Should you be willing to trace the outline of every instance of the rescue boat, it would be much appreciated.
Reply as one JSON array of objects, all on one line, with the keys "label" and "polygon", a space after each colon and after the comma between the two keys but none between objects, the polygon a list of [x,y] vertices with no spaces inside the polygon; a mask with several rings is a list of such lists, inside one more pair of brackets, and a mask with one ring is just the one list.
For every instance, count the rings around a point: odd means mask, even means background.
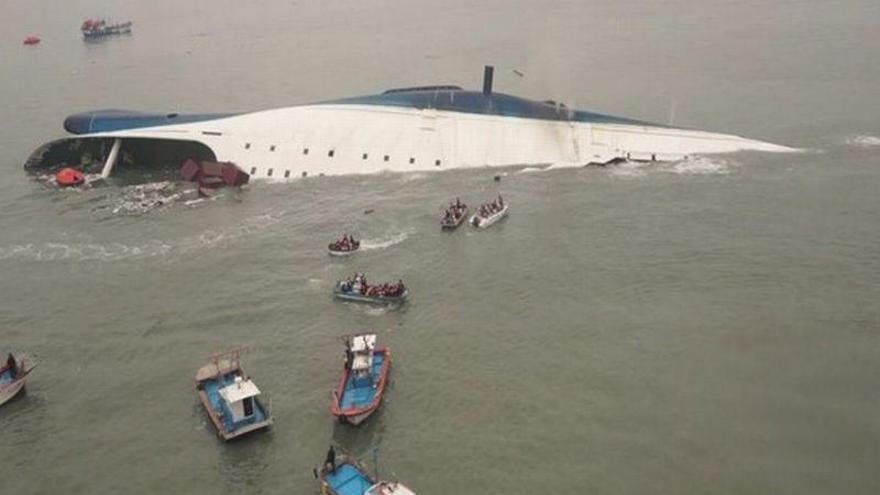
[{"label": "rescue boat", "polygon": [[223,440],[227,441],[255,431],[267,429],[274,423],[268,407],[260,401],[261,392],[252,379],[245,374],[240,364],[240,356],[244,349],[238,348],[211,356],[210,362],[198,369],[195,380],[197,392],[203,406],[218,434]]},{"label": "rescue boat", "polygon": [[382,400],[387,382],[391,364],[391,350],[385,347],[376,347],[377,336],[373,334],[359,334],[345,337],[344,342],[346,346],[344,368],[337,387],[333,393],[333,399],[330,410],[332,415],[340,422],[358,425],[368,418],[378,407]]},{"label": "rescue boat", "polygon": [[26,378],[37,365],[34,361],[24,356],[15,356],[10,353],[7,361],[0,369],[0,406],[11,400],[25,389]]}]

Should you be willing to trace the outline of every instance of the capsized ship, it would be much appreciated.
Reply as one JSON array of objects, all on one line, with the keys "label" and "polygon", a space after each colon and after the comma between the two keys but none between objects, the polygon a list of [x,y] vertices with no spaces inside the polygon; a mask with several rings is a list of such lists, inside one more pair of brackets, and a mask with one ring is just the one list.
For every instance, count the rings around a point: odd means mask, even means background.
[{"label": "capsized ship", "polygon": [[726,134],[671,127],[637,120],[572,109],[555,102],[532,100],[493,91],[493,67],[486,66],[482,91],[466,90],[458,86],[427,86],[393,89],[378,94],[240,114],[198,114],[154,113],[120,110],[97,110],[68,116],[63,127],[75,136],[47,143],[34,152],[24,166],[29,170],[58,168],[62,163],[82,165],[109,177],[122,153],[124,167],[150,167],[166,164],[177,168],[186,160],[234,163],[254,179],[291,179],[311,176],[442,170],[479,167],[604,164],[622,160],[673,161],[695,154],[712,154],[751,150],[767,152],[796,151],[788,147]]}]

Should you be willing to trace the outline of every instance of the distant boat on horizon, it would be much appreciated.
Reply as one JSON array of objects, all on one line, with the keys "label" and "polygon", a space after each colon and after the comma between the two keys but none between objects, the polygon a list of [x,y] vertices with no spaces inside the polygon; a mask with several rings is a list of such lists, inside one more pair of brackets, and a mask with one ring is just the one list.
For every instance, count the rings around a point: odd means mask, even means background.
[{"label": "distant boat on horizon", "polygon": [[128,21],[119,23],[109,23],[103,19],[85,19],[80,28],[84,39],[90,39],[113,35],[126,34],[130,34],[132,30],[132,22]]}]

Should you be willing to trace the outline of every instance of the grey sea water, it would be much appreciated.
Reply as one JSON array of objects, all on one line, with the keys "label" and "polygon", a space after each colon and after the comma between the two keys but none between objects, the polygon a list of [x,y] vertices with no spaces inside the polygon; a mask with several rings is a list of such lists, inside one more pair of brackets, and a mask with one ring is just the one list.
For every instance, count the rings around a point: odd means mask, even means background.
[{"label": "grey sea water", "polygon": [[[25,351],[40,357],[26,395],[0,409],[0,493],[318,493],[311,471],[331,441],[357,453],[379,446],[379,472],[398,477],[420,494],[633,493],[877,493],[880,489],[880,194],[880,4],[874,1],[459,1],[207,1],[5,0],[0,9],[0,351]],[[497,90],[637,118],[752,137],[805,149],[796,155],[738,154],[679,163],[548,170],[506,170],[499,184],[490,170],[332,178],[251,186],[193,206],[176,203],[142,213],[126,208],[132,185],[121,182],[78,192],[49,189],[21,168],[37,145],[63,134],[62,119],[79,110],[116,107],[166,111],[246,111],[374,92],[395,86],[450,82],[477,88],[484,63],[495,63]],[[209,353],[240,344],[250,348],[243,365],[270,397],[277,424],[270,433],[226,445],[218,442],[194,395],[193,375]],[[340,370],[339,334],[372,329],[395,353],[391,387],[381,411],[359,430],[335,425],[329,415],[330,393]],[[332,282],[355,271],[409,283],[412,303],[394,312],[333,302]],[[456,195],[474,204],[500,192],[511,205],[511,217],[487,231],[440,232],[437,224],[443,203]],[[77,27],[88,15],[134,20],[134,35],[86,44]],[[329,259],[322,248],[343,230],[359,234],[369,248],[350,259]],[[36,48],[20,45],[32,31],[44,37]]]}]

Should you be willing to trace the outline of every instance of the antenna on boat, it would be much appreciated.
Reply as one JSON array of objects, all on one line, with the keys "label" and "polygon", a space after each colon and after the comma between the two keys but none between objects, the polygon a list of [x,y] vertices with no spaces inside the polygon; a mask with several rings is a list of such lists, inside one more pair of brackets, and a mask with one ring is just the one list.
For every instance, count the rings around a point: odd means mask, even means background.
[{"label": "antenna on boat", "polygon": [[218,373],[222,373],[221,364],[224,358],[228,359],[230,368],[240,367],[240,358],[243,353],[247,351],[247,348],[243,346],[238,346],[229,350],[212,354],[209,358],[212,363],[216,366]]},{"label": "antenna on boat", "polygon": [[494,67],[490,65],[484,66],[483,89],[483,96],[491,96],[492,92],[494,73]]}]

